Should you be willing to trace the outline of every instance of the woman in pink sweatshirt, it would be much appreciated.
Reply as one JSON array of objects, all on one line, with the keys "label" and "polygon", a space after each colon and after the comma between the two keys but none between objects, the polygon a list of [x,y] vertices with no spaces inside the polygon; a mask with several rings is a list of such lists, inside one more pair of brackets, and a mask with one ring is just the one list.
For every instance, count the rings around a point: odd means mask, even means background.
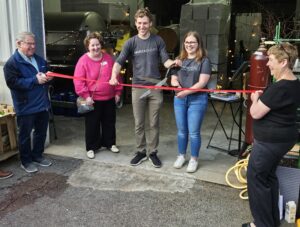
[{"label": "woman in pink sweatshirt", "polygon": [[[101,147],[105,147],[109,149],[113,152],[120,152],[116,145],[116,131],[115,127],[116,119],[116,113],[115,106],[117,102],[119,102],[122,90],[122,86],[111,86],[108,82],[110,79],[114,62],[113,58],[108,54],[101,51],[103,43],[101,35],[96,32],[88,34],[84,40],[84,44],[87,50],[87,53],[80,57],[76,65],[74,75],[74,83],[76,94],[85,99],[87,105],[94,105],[94,110],[84,115],[85,119],[85,136],[87,156],[89,158],[95,158],[95,151],[99,150]],[[88,80],[78,80],[76,78],[85,78]]]}]

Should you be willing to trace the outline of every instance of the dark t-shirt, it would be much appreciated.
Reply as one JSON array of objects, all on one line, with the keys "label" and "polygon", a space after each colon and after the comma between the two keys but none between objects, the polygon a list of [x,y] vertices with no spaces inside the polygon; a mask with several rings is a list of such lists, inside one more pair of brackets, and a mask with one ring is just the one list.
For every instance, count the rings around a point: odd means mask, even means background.
[{"label": "dark t-shirt", "polygon": [[186,59],[182,61],[182,67],[177,70],[173,70],[172,74],[178,77],[178,80],[182,88],[189,88],[199,81],[200,74],[211,74],[211,66],[210,62],[208,58],[204,57],[200,62],[198,62],[193,59]]},{"label": "dark t-shirt", "polygon": [[137,35],[131,38],[125,43],[123,48],[119,56],[116,60],[122,66],[129,57],[132,58],[133,70],[133,84],[138,84],[147,85],[152,84],[141,78],[148,77],[158,79],[160,79],[159,64],[160,62],[165,63],[169,58],[168,53],[167,55],[165,44],[161,37],[153,34],[151,34],[149,38],[145,40],[138,37]]},{"label": "dark t-shirt", "polygon": [[298,137],[296,122],[297,116],[297,109],[300,104],[300,84],[299,80],[281,80],[268,86],[265,90],[260,99],[265,105],[271,109],[263,118],[259,119],[253,121],[253,126],[254,138],[260,141],[277,143],[282,142],[287,142],[296,141]]}]

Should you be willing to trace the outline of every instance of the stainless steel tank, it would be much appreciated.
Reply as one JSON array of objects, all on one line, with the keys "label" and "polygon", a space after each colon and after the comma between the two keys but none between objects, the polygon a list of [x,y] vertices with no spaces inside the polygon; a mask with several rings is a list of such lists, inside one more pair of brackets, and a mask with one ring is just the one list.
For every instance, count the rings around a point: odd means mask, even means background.
[{"label": "stainless steel tank", "polygon": [[101,32],[105,32],[106,28],[105,23],[103,19],[98,13],[94,12],[64,12],[62,13],[56,12],[52,13],[45,13],[46,46],[47,58],[50,64],[55,64],[66,65],[71,67],[75,65],[78,59],[85,51],[83,44],[83,40],[88,32],[98,31]]},{"label": "stainless steel tank", "polygon": [[120,25],[118,24],[129,25],[130,23],[130,18],[129,16],[130,12],[130,8],[128,4],[122,3],[121,2],[121,1],[117,3],[107,2],[103,2],[100,0],[65,0],[61,1],[61,8],[63,12],[84,11],[93,11],[99,13],[107,23],[108,27],[111,25]]}]

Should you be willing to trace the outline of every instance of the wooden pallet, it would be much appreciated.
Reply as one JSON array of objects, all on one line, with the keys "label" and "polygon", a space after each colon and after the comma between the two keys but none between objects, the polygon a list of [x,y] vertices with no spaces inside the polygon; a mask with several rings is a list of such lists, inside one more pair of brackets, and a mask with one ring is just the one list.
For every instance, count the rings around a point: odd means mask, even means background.
[{"label": "wooden pallet", "polygon": [[0,160],[4,160],[17,153],[17,139],[16,126],[16,122],[15,115],[13,114],[6,114],[8,115],[0,116]]}]

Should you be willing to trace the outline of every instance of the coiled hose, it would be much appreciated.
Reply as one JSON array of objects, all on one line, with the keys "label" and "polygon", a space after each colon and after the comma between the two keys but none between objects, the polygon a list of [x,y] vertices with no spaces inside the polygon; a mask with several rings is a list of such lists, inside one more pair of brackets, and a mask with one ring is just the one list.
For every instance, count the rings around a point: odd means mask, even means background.
[{"label": "coiled hose", "polygon": [[[240,198],[244,200],[248,199],[248,196],[244,195],[247,193],[247,182],[246,175],[248,163],[250,155],[249,155],[244,159],[242,159],[238,161],[235,165],[228,169],[225,176],[226,183],[233,188],[238,189],[242,189],[242,190],[239,195]],[[238,183],[232,183],[229,179],[229,177],[234,173],[236,177]]]}]

